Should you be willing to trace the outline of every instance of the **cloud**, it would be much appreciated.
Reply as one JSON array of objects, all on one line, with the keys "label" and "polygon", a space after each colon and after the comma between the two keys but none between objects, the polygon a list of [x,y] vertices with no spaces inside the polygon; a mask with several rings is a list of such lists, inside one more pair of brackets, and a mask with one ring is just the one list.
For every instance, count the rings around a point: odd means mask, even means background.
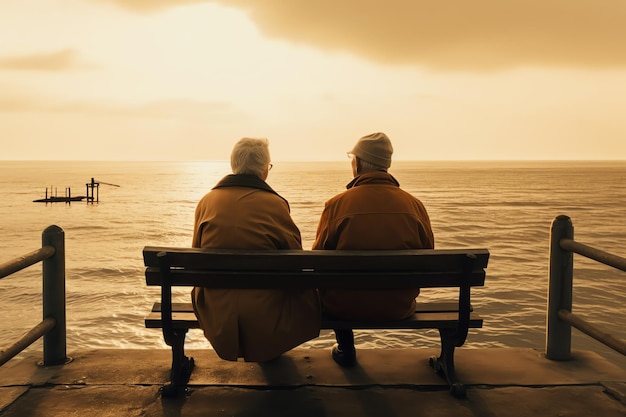
[{"label": "cloud", "polygon": [[[398,0],[376,1],[352,0],[308,0],[296,1],[274,0],[203,0],[207,3],[218,3],[226,7],[236,7],[246,12],[264,35],[331,51],[347,51],[374,61],[396,65],[414,65],[440,70],[492,71],[518,67],[537,66],[595,68],[624,68],[626,64],[626,3],[622,0],[543,0],[539,1],[517,0]],[[152,12],[182,5],[202,2],[202,0],[97,0],[109,2],[136,12]]]},{"label": "cloud", "polygon": [[4,57],[0,57],[0,69],[27,71],[60,71],[70,69],[78,66],[76,57],[77,55],[73,49],[64,49],[58,51],[46,53],[33,54]]},{"label": "cloud", "polygon": [[433,1],[429,0],[388,0],[384,2],[355,0],[321,0],[305,2],[296,2],[276,0],[217,0],[224,5],[236,5],[247,9],[263,34],[333,50],[351,51],[377,61],[395,64],[416,64],[439,69],[459,69],[490,70],[514,67],[540,65],[566,67],[626,67],[626,26],[623,21],[626,14],[626,2],[619,0],[544,0],[538,1],[516,0]]},{"label": "cloud", "polygon": [[148,101],[134,104],[108,101],[80,100],[72,101],[10,88],[8,93],[3,90],[6,85],[0,84],[0,130],[3,136],[16,139],[4,143],[0,159],[66,159],[135,160],[152,159],[156,160],[211,159],[226,159],[231,146],[232,132],[251,119],[251,115],[229,102],[174,99]]},{"label": "cloud", "polygon": [[0,113],[79,113],[95,115],[134,118],[138,117],[159,119],[164,118],[199,119],[205,118],[209,119],[218,118],[236,121],[240,121],[247,116],[233,104],[226,102],[217,102],[182,99],[175,99],[159,100],[136,104],[127,104],[87,101],[65,101],[46,96],[21,92],[0,94]]},{"label": "cloud", "polygon": [[[539,1],[517,0],[440,0],[391,0],[383,1],[345,0],[288,1],[282,0],[205,0],[225,6],[241,8],[247,12],[264,35],[328,50],[350,52],[378,62],[401,65],[417,65],[434,69],[455,70],[490,71],[517,67],[536,66],[598,68],[622,68],[626,66],[626,23],[626,3],[622,0],[543,0]],[[151,11],[202,1],[198,0],[97,0],[112,2],[135,11]]]}]

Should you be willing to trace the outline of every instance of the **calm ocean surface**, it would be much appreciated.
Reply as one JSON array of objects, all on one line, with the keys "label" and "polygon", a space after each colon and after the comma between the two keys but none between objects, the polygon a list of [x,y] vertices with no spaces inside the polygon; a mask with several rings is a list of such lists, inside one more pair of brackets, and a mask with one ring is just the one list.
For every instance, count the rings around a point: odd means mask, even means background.
[{"label": "calm ocean surface", "polygon": [[[228,162],[42,162],[0,161],[0,264],[41,247],[41,232],[52,223],[66,230],[67,330],[68,352],[80,348],[134,348],[165,347],[160,331],[145,329],[142,319],[158,296],[158,290],[145,286],[141,250],[145,245],[190,246],[195,204],[229,169]],[[485,318],[484,328],[471,330],[465,347],[517,347],[544,348],[550,222],[560,213],[572,217],[576,240],[626,257],[626,162],[395,162],[390,171],[405,189],[422,200],[430,213],[437,248],[485,247],[491,252],[485,287],[473,292],[473,303]],[[267,182],[290,202],[294,220],[301,230],[304,248],[310,250],[325,199],[343,190],[351,178],[349,162],[301,163],[276,161]],[[626,340],[626,274],[575,255],[574,311]],[[4,347],[41,320],[41,268],[40,264],[0,280],[0,347]],[[356,332],[358,348],[377,347],[439,346],[437,332]],[[56,187],[60,196],[68,186],[74,195],[85,195],[85,184],[92,179],[121,186],[117,187],[101,184],[98,205],[83,202],[44,204],[31,201],[43,197],[46,187]],[[590,349],[625,364],[626,359],[573,329],[573,349]],[[211,347],[198,330],[189,333],[187,348]],[[305,347],[330,347],[334,340],[332,333],[325,332]],[[445,292],[424,289],[420,298],[445,297]],[[178,300],[188,301],[188,291],[177,293]],[[28,349],[41,349],[40,341]]]}]

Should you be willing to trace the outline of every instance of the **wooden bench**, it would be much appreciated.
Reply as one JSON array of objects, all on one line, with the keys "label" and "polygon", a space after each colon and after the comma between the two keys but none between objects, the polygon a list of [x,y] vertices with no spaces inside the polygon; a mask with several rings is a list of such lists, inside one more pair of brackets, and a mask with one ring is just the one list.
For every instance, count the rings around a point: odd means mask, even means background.
[{"label": "wooden bench", "polygon": [[458,288],[458,298],[451,302],[418,302],[415,314],[408,319],[395,321],[360,321],[323,318],[322,329],[352,328],[357,329],[438,329],[441,341],[440,355],[429,359],[430,366],[446,380],[453,395],[461,397],[465,396],[465,386],[457,380],[454,367],[454,350],[464,344],[469,328],[482,328],[483,320],[474,312],[470,302],[470,287],[483,286],[489,254],[487,249],[363,251],[235,250],[199,249],[164,247],[145,247],[143,253],[147,286],[161,286],[161,301],[155,303],[145,320],[146,328],[162,328],[165,341],[172,349],[171,383],[162,388],[162,396],[175,396],[187,385],[193,368],[193,358],[186,358],[184,351],[185,335],[189,329],[200,328],[190,303],[172,303],[172,287],[185,286],[199,286],[212,288],[255,289],[318,288],[344,289],[451,288]]}]

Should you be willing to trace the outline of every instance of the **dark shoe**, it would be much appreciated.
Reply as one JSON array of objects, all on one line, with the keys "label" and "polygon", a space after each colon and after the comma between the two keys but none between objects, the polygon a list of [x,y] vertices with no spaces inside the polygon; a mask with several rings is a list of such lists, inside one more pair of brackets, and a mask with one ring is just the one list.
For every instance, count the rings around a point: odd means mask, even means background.
[{"label": "dark shoe", "polygon": [[344,351],[339,348],[338,344],[335,344],[332,349],[332,357],[335,362],[341,366],[348,368],[356,366],[356,353],[355,349],[348,351]]}]

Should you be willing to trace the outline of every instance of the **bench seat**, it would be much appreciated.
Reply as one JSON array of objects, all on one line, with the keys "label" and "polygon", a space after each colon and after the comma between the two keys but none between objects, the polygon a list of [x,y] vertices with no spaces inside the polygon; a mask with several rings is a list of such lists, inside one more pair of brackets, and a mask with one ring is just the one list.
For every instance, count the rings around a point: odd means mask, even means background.
[{"label": "bench seat", "polygon": [[[417,304],[415,314],[404,320],[372,321],[363,321],[336,319],[329,317],[323,317],[321,325],[322,329],[332,330],[338,328],[349,328],[366,330],[387,329],[395,329],[456,328],[458,321],[458,302],[429,302],[424,304]],[[173,328],[178,329],[198,329],[199,325],[191,303],[172,303],[172,312]],[[155,302],[151,311],[145,318],[145,328],[163,328],[162,321],[161,302]],[[471,310],[469,328],[481,328],[484,320]]]}]

